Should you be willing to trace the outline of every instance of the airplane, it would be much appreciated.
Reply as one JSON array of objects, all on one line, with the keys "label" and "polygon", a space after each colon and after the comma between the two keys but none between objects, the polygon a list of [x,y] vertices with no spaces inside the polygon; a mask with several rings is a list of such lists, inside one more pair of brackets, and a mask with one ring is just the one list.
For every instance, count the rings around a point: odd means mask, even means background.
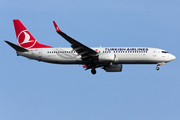
[{"label": "airplane", "polygon": [[20,20],[16,19],[13,20],[13,21],[15,29],[18,45],[15,44],[8,41],[4,41],[17,51],[17,56],[23,56],[29,59],[31,59],[44,62],[58,64],[77,64],[82,65],[85,70],[91,69],[91,72],[93,75],[96,74],[96,68],[101,68],[103,69],[107,72],[121,72],[122,70],[122,64],[157,64],[156,69],[157,70],[159,70],[159,66],[160,66],[177,58],[173,55],[162,49],[145,47],[94,47],[90,48],[76,40],[72,38],[60,30],[55,21],[53,21],[53,22],[56,32],[71,44],[71,48],[63,48],[59,47],[55,48],[50,46],[39,43],[31,34],[21,22]]}]

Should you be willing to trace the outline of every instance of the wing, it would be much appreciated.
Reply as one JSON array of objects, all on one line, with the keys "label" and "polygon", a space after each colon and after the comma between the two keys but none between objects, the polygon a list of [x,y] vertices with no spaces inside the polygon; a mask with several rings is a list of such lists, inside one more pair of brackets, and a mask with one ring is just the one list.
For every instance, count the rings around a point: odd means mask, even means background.
[{"label": "wing", "polygon": [[82,59],[86,59],[92,57],[94,57],[98,55],[98,52],[97,52],[90,48],[86,46],[81,43],[70,37],[60,30],[56,23],[54,22],[56,21],[53,21],[54,25],[55,28],[57,33],[60,35],[70,43],[73,44],[71,46],[73,49],[74,50],[79,54],[77,55],[81,55],[82,57]]}]

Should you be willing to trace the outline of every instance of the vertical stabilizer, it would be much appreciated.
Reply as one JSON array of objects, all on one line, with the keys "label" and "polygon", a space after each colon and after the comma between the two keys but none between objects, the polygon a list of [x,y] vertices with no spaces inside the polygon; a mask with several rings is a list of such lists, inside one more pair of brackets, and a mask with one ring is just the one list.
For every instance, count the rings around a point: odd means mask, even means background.
[{"label": "vertical stabilizer", "polygon": [[24,48],[32,49],[37,48],[52,48],[52,47],[45,45],[39,43],[31,34],[21,22],[20,20],[13,20],[15,30],[18,43],[18,45]]}]

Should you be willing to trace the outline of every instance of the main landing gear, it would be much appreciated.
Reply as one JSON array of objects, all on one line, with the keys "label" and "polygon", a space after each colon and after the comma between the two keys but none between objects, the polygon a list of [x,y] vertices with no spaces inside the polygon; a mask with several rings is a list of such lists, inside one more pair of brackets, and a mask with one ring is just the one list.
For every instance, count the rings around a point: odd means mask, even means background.
[{"label": "main landing gear", "polygon": [[96,70],[94,69],[92,69],[91,72],[94,76],[96,74]]},{"label": "main landing gear", "polygon": [[95,65],[92,61],[88,64],[87,65],[87,69],[85,70],[90,69],[91,69],[91,72],[94,76],[96,73],[96,68],[95,70],[96,66],[96,63]]}]

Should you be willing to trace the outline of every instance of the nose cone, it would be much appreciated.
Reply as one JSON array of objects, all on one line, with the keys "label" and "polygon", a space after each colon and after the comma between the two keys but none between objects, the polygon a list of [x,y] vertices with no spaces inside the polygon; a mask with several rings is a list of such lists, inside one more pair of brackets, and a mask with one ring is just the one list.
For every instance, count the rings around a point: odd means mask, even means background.
[{"label": "nose cone", "polygon": [[171,61],[177,58],[175,56],[171,54],[170,57]]}]

